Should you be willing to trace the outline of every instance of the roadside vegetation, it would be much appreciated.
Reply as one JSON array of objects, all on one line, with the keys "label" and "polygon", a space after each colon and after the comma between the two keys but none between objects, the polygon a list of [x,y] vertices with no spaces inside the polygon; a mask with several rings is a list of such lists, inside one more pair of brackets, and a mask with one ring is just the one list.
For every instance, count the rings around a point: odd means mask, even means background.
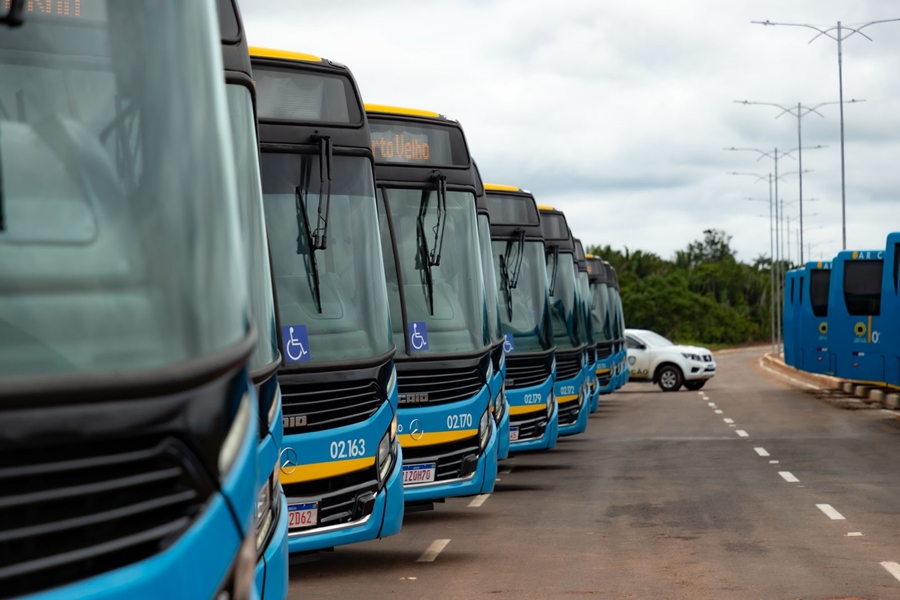
[{"label": "roadside vegetation", "polygon": [[770,319],[769,304],[771,259],[760,256],[751,264],[738,261],[730,245],[731,237],[721,230],[706,230],[704,239],[689,244],[684,250],[677,251],[670,261],[653,253],[627,249],[622,251],[594,245],[587,251],[608,261],[616,268],[621,288],[627,327],[653,330],[679,343],[693,343],[719,347],[733,346],[767,340],[770,334]]}]

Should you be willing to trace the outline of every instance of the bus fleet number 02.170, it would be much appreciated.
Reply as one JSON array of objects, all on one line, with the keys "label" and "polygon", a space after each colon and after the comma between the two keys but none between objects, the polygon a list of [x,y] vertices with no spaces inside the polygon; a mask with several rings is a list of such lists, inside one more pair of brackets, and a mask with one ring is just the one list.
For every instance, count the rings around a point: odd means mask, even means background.
[{"label": "bus fleet number 02.170", "polygon": [[462,414],[458,414],[448,415],[447,420],[447,426],[448,430],[471,428],[473,424],[473,417],[471,413],[466,413]]},{"label": "bus fleet number 02.170", "polygon": [[365,455],[365,439],[354,439],[333,441],[330,446],[330,454],[332,459],[340,459],[361,457]]}]

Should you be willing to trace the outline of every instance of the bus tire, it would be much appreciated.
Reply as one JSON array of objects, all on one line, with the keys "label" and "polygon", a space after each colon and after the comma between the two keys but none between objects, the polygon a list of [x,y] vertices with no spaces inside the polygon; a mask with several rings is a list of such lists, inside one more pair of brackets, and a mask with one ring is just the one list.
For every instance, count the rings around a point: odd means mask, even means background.
[{"label": "bus tire", "polygon": [[676,392],[682,387],[683,381],[683,376],[681,371],[675,364],[664,364],[658,370],[656,379],[661,390],[665,392]]}]

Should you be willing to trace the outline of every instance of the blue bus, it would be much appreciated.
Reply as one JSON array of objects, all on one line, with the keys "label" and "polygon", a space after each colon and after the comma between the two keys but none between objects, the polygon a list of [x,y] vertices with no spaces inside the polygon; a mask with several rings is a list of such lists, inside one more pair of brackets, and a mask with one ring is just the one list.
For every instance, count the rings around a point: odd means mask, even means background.
[{"label": "blue bus", "polygon": [[578,269],[578,284],[583,315],[582,320],[587,342],[587,354],[585,364],[585,376],[589,385],[589,411],[592,415],[598,409],[599,399],[599,389],[596,376],[597,364],[597,340],[592,318],[593,296],[590,283],[590,277],[587,265],[587,259],[582,242],[578,239],[574,239],[576,262]]},{"label": "blue bus", "polygon": [[797,355],[799,346],[795,335],[800,313],[799,307],[802,301],[802,283],[804,278],[801,274],[801,269],[791,269],[785,273],[783,297],[782,333],[783,347],[783,358],[786,365],[797,367]]},{"label": "blue bus", "polygon": [[587,264],[591,289],[592,305],[591,315],[593,329],[597,342],[595,371],[599,395],[611,394],[615,389],[612,375],[614,336],[613,317],[608,286],[607,271],[606,265],[602,259],[593,255],[587,255]]},{"label": "blue bus", "polygon": [[629,374],[624,332],[625,328],[623,307],[621,297],[620,286],[615,268],[606,262],[608,286],[613,317],[613,327],[615,339],[614,344],[613,367],[613,375],[614,389],[619,389],[627,382]]},{"label": "blue bus", "polygon": [[555,401],[554,385],[556,364],[550,314],[549,289],[545,263],[546,250],[537,203],[531,193],[518,187],[498,184],[485,184],[487,203],[489,207],[494,266],[499,276],[501,319],[507,367],[504,386],[510,414],[510,452],[553,449],[558,437],[558,408]]},{"label": "blue bus", "polygon": [[257,453],[257,472],[259,491],[256,507],[257,554],[256,589],[261,598],[286,599],[288,585],[287,504],[279,480],[278,457],[283,435],[280,391],[275,374],[281,361],[275,325],[274,302],[259,169],[255,88],[252,77],[249,53],[240,13],[234,0],[217,0],[229,119],[231,127],[245,263],[248,269],[250,310],[258,336],[257,345],[248,364],[249,374],[258,398],[259,438]]},{"label": "blue bus", "polygon": [[883,320],[882,338],[879,342],[886,347],[882,350],[885,356],[885,382],[887,386],[896,389],[900,388],[900,336],[900,291],[900,232],[894,232],[887,235],[884,257],[881,309]]},{"label": "blue bus", "polygon": [[799,287],[799,292],[796,297],[793,316],[794,324],[794,366],[801,370],[813,373],[824,374],[835,373],[828,342],[829,326],[828,320],[829,304],[829,291],[831,276],[831,262],[819,261],[806,263]]},{"label": "blue bus", "polygon": [[546,245],[546,268],[548,273],[552,328],[556,349],[555,353],[556,367],[555,395],[558,407],[559,436],[574,435],[584,432],[590,410],[588,394],[589,387],[585,369],[587,349],[583,315],[577,281],[577,266],[575,260],[575,245],[563,213],[549,206],[539,206],[541,225]]},{"label": "blue bus", "polygon": [[505,393],[506,361],[504,349],[505,336],[502,331],[499,302],[500,292],[498,278],[493,259],[489,210],[484,185],[476,164],[475,171],[477,181],[476,202],[477,210],[479,245],[485,288],[485,296],[493,348],[491,352],[493,368],[493,376],[489,383],[492,399],[491,404],[496,423],[498,435],[498,461],[509,457],[510,438],[510,424],[509,405]]},{"label": "blue bus", "polygon": [[884,325],[881,306],[884,260],[884,250],[866,251],[841,251],[832,262],[828,308],[828,345],[834,368],[833,375],[861,382],[882,385],[886,382],[884,346],[880,343]]},{"label": "blue bus", "polygon": [[379,233],[373,226],[377,219],[373,160],[366,117],[358,89],[349,69],[339,63],[304,54],[251,47],[250,51],[256,88],[261,151],[260,162],[264,208],[276,297],[276,318],[283,361],[278,372],[281,388],[284,435],[279,461],[280,479],[287,498],[290,554],[303,553],[384,537],[400,531],[404,511],[397,415],[397,379]]},{"label": "blue bus", "polygon": [[498,444],[490,385],[493,378],[492,343],[479,245],[476,205],[477,178],[461,125],[434,112],[369,104],[370,148],[374,155],[379,202],[378,223],[381,232],[394,339],[404,341],[396,356],[399,397],[399,436],[403,452],[404,500],[416,510],[426,510],[445,498],[493,492],[496,477]]},{"label": "blue bus", "polygon": [[84,0],[57,4],[49,15],[45,3],[17,2],[0,6],[0,361],[0,595],[54,599],[252,598],[259,545],[256,533],[258,404],[247,370],[258,337],[252,324],[240,229],[240,212],[215,1],[181,0],[177,2]]}]

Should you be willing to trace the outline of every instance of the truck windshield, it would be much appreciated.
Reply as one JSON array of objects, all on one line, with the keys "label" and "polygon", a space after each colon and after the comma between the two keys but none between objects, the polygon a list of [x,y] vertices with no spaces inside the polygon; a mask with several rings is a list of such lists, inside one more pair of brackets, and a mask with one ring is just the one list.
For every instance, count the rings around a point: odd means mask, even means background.
[{"label": "truck windshield", "polygon": [[[316,363],[374,358],[388,353],[393,348],[379,233],[373,225],[376,221],[374,180],[371,160],[363,157],[331,156],[330,195],[320,177],[320,155],[271,152],[263,151],[261,166],[266,224],[271,252],[278,312],[282,331],[305,328],[308,337],[307,362]],[[312,233],[321,223],[319,208],[321,203],[327,223],[325,243],[316,245],[312,241]]]},{"label": "truck windshield", "polygon": [[584,337],[583,338],[587,344],[594,344],[596,340],[590,315],[592,303],[591,292],[588,273],[585,271],[578,271],[578,284],[581,306],[582,308],[579,314],[579,329]]},{"label": "truck windshield", "polygon": [[246,336],[248,307],[246,277],[241,249],[227,110],[219,46],[202,42],[218,38],[218,25],[208,3],[81,0],[70,13],[69,3],[58,3],[57,15],[43,16],[28,3],[23,28],[3,28],[0,37],[0,201],[4,216],[0,236],[0,379],[35,376],[124,374],[172,366],[225,349]]},{"label": "truck windshield", "polygon": [[553,335],[557,349],[569,349],[579,347],[582,343],[578,333],[578,318],[576,314],[576,284],[574,255],[570,253],[560,253],[548,252],[546,256],[546,273],[554,273],[554,261],[558,260],[556,267],[556,281],[553,290],[553,294],[550,298],[552,327]]},{"label": "truck windshield", "polygon": [[497,343],[503,339],[499,310],[499,290],[492,255],[492,246],[491,242],[489,216],[482,214],[478,214],[478,231],[482,270],[484,279],[485,300],[492,343]]},{"label": "truck windshield", "polygon": [[439,200],[439,190],[380,188],[379,193],[386,211],[381,211],[379,217],[383,237],[388,240],[392,231],[396,253],[385,251],[385,258],[391,262],[387,269],[388,292],[398,309],[401,299],[399,283],[402,279],[407,324],[396,309],[391,320],[395,337],[406,340],[406,351],[411,354],[466,353],[484,350],[491,345],[480,256],[478,252],[478,237],[474,193],[455,191],[446,192],[445,208]]},{"label": "truck windshield", "polygon": [[230,83],[226,87],[235,159],[235,171],[238,187],[238,197],[245,261],[248,269],[250,310],[257,329],[258,339],[248,367],[251,371],[271,364],[277,360],[279,355],[271,277],[260,177],[256,125],[251,95],[247,87]]},{"label": "truck windshield", "polygon": [[[513,338],[515,352],[538,352],[553,349],[553,344],[550,329],[548,286],[545,263],[545,247],[541,241],[527,241],[521,242],[517,239],[492,241],[494,261],[494,267],[500,278],[500,311],[502,332]],[[522,263],[517,266],[518,252],[522,252]],[[515,267],[518,273],[512,272]]]},{"label": "truck windshield", "polygon": [[611,315],[608,287],[606,283],[596,283],[592,285],[592,304],[593,308],[591,317],[596,340],[599,342],[608,342],[614,339],[612,334]]}]

